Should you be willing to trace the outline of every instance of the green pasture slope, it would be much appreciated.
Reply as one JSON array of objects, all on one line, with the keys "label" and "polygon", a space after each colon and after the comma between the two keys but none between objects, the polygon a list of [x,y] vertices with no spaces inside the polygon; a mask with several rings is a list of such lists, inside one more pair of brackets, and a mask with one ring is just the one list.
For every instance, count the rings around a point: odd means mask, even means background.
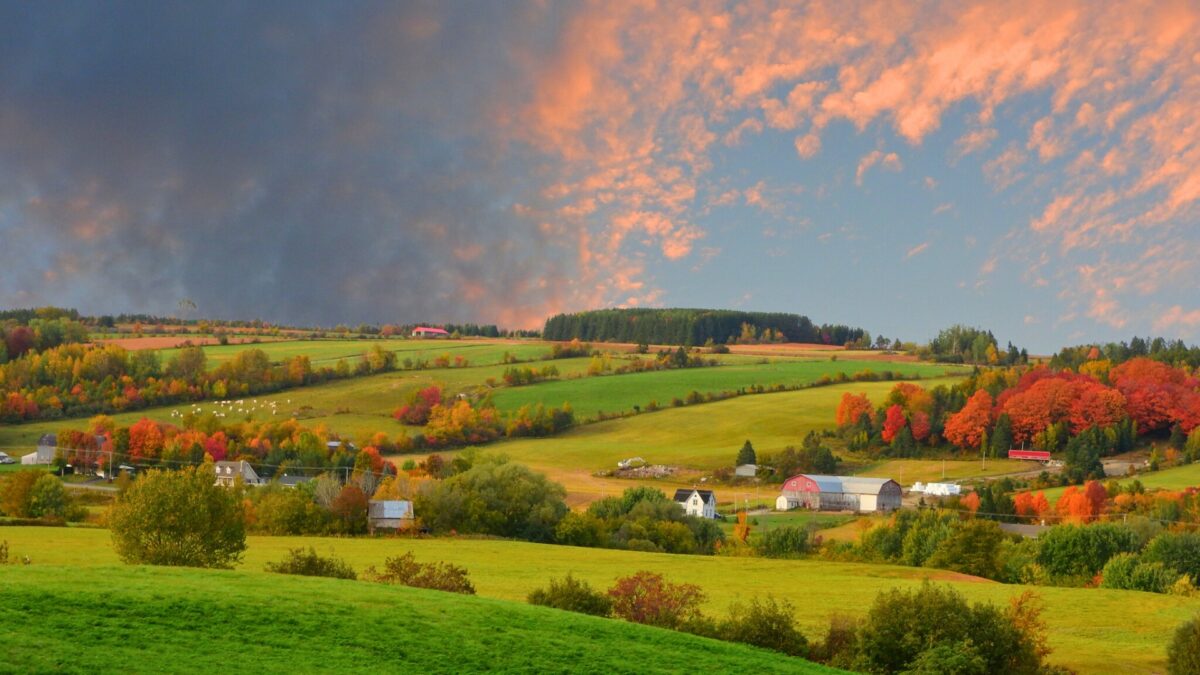
[{"label": "green pasture slope", "polygon": [[[813,640],[823,634],[832,613],[863,616],[878,592],[896,587],[913,588],[927,578],[950,584],[971,600],[1003,604],[1028,589],[1040,594],[1044,602],[1051,662],[1084,673],[1147,673],[1165,670],[1165,649],[1176,626],[1200,612],[1200,602],[1193,598],[1126,591],[1006,585],[945,571],[895,566],[821,561],[671,555],[472,539],[250,537],[244,563],[236,572],[184,573],[119,567],[107,531],[95,529],[12,527],[0,529],[0,539],[8,539],[13,555],[29,555],[34,563],[28,568],[0,568],[0,587],[22,589],[18,595],[0,594],[0,641],[8,648],[12,630],[35,639],[55,640],[64,649],[95,651],[99,658],[124,657],[97,647],[95,640],[125,639],[130,649],[175,649],[192,641],[191,631],[201,631],[199,639],[208,640],[206,621],[192,603],[204,598],[216,605],[246,601],[257,610],[276,607],[263,601],[268,589],[281,588],[278,607],[292,608],[312,602],[322,625],[340,632],[362,606],[377,601],[394,619],[379,618],[381,627],[404,621],[409,609],[385,589],[362,585],[373,601],[341,589],[361,587],[344,582],[310,581],[302,587],[260,572],[266,562],[281,560],[289,548],[313,546],[321,553],[342,556],[358,570],[411,550],[419,561],[446,561],[467,567],[480,596],[519,602],[549,579],[571,573],[605,589],[617,578],[642,570],[662,573],[673,581],[699,584],[707,594],[705,612],[722,617],[734,601],[769,595],[793,601],[801,629]],[[21,613],[41,596],[68,621],[74,621],[64,607],[99,604],[121,622],[122,612],[134,611],[132,599],[153,600],[154,621],[124,620],[119,630],[56,631],[42,613]],[[284,629],[269,643],[293,647],[310,618],[268,615]],[[401,630],[359,627],[352,635],[371,636],[375,641],[402,645],[401,653],[413,653]],[[175,626],[164,605],[187,617],[187,631],[153,640],[143,632],[162,622]],[[476,651],[477,639],[493,639],[496,652],[512,650],[504,637],[476,627],[462,634],[466,650]],[[226,639],[247,637],[239,620],[215,629]],[[693,668],[695,658],[645,661],[666,668]],[[187,584],[164,585],[163,578],[176,574],[188,579]],[[639,658],[624,657],[629,669],[645,670]],[[338,610],[325,603],[330,598],[349,607]],[[108,621],[89,610],[87,620]],[[194,585],[200,590],[193,593],[181,587]],[[448,595],[435,598],[451,604]],[[439,641],[422,639],[420,645]]]},{"label": "green pasture slope", "polygon": [[[1200,487],[1200,462],[1157,471],[1141,473],[1133,477],[1115,479],[1123,486],[1130,484],[1134,480],[1139,480],[1147,490],[1160,489],[1178,491],[1193,487]],[[1065,491],[1066,487],[1058,487],[1044,490],[1046,498],[1052,505]]]},{"label": "green pasture slope", "polygon": [[517,671],[528,672],[680,672],[693,662],[724,672],[836,673],[810,662],[759,649],[669,631],[500,600],[342,580],[148,567],[106,567],[87,569],[33,566],[0,570],[0,637],[6,656],[0,669],[18,672],[362,672],[446,672]]},{"label": "green pasture slope", "polygon": [[[896,382],[869,382],[836,385],[776,393],[744,396],[705,404],[680,407],[582,426],[552,438],[515,440],[497,445],[498,450],[518,461],[540,466],[610,468],[620,459],[641,455],[647,462],[705,468],[716,468],[730,463],[745,440],[750,439],[759,453],[778,451],[789,445],[798,446],[809,432],[833,427],[836,408],[844,392],[865,393],[873,400],[881,401]],[[921,382],[926,386],[956,382],[955,377]]]},{"label": "green pasture slope", "polygon": [[908,377],[917,376],[925,378],[939,377],[958,370],[930,364],[908,363],[885,363],[865,361],[777,359],[766,362],[746,362],[742,356],[736,363],[720,366],[627,374],[545,382],[530,386],[503,389],[496,392],[494,400],[499,409],[514,410],[524,405],[542,403],[558,405],[565,401],[570,402],[578,416],[591,417],[602,411],[611,412],[630,411],[635,404],[644,408],[653,400],[660,407],[670,407],[673,398],[685,399],[689,392],[718,393],[759,385],[767,387],[778,385],[790,386],[805,385],[838,373],[850,375],[867,370],[877,372],[884,370],[899,372]]}]

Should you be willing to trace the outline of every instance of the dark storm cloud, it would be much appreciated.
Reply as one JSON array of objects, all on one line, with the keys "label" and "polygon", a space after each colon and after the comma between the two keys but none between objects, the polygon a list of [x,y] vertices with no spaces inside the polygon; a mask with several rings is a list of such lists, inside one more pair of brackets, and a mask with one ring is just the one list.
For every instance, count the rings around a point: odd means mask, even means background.
[{"label": "dark storm cloud", "polygon": [[466,6],[324,3],[7,3],[0,14],[0,304],[70,303],[85,311],[171,311],[182,297],[193,298],[206,315],[311,323],[432,319],[526,322],[544,306],[558,274],[544,242],[512,208],[529,190],[522,151],[494,133],[494,117],[523,94],[503,36],[546,20],[492,3]]}]

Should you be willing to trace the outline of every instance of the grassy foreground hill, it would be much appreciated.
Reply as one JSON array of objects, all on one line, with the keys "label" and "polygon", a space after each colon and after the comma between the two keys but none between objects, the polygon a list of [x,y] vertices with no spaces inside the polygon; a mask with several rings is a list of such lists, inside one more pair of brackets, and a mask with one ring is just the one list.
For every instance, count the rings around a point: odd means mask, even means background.
[{"label": "grassy foreground hill", "polygon": [[[314,546],[320,554],[342,557],[358,570],[411,550],[419,561],[447,561],[467,568],[480,596],[520,602],[534,589],[569,573],[605,589],[616,579],[643,569],[664,574],[672,581],[698,584],[706,594],[705,613],[724,617],[733,601],[772,595],[795,603],[798,627],[811,639],[821,637],[832,613],[863,616],[880,590],[915,587],[925,578],[950,585],[973,601],[986,601],[1002,606],[1026,590],[1034,590],[1044,600],[1048,642],[1053,651],[1047,661],[1083,673],[1151,673],[1165,670],[1167,645],[1176,626],[1200,612],[1200,601],[1194,598],[1119,590],[1006,585],[952,572],[888,565],[801,560],[674,555],[534,544],[514,541],[446,538],[423,539],[391,538],[249,537],[244,564],[235,572],[209,573],[232,589],[278,586],[290,578],[262,573],[264,563],[283,559],[289,548]],[[106,529],[14,527],[0,529],[0,540],[9,540],[13,556],[30,555],[34,564],[25,570],[0,566],[0,644],[13,644],[4,631],[26,622],[4,596],[24,576],[44,567],[47,588],[63,588],[57,599],[69,592],[101,600],[153,572],[134,567],[93,571],[118,565]],[[145,593],[169,604],[177,596],[188,597],[187,582],[173,587],[149,585]],[[320,610],[325,624],[345,622],[344,610]],[[286,591],[280,607],[309,601],[302,592]],[[140,640],[136,623],[125,622],[122,635]],[[113,612],[132,604],[127,599],[104,601]],[[229,598],[238,593],[214,583],[212,593]],[[378,639],[395,642],[400,632],[390,629]],[[68,643],[90,644],[90,630]],[[696,662],[686,659],[670,666],[690,667]],[[363,584],[368,593],[380,593],[380,587]],[[404,607],[390,609],[403,622]],[[71,601],[55,599],[61,610]],[[29,628],[31,635],[46,632],[39,628]]]},{"label": "grassy foreground hill", "polygon": [[764,650],[648,627],[504,601],[360,582],[277,575],[145,567],[97,567],[88,569],[36,566],[0,568],[0,638],[6,655],[0,670],[18,672],[460,672],[501,671],[546,672],[684,672],[698,664],[724,672],[834,673],[824,667]]}]

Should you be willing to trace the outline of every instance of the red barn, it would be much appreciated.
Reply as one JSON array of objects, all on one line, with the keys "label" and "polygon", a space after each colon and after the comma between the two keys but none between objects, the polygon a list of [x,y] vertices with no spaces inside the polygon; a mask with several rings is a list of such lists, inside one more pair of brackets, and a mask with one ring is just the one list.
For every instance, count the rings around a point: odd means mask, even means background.
[{"label": "red barn", "polygon": [[412,333],[412,337],[449,337],[450,334],[444,329],[433,327],[425,327],[421,326],[414,329]]},{"label": "red barn", "polygon": [[1047,451],[1042,451],[1018,449],[1010,449],[1008,453],[1008,458],[1012,459],[1029,460],[1044,462],[1049,462],[1051,459],[1051,453]]},{"label": "red barn", "polygon": [[891,479],[865,477],[812,475],[801,474],[792,477],[783,483],[781,496],[777,499],[777,510],[785,510],[800,507],[817,510],[850,510],[860,512],[885,512],[897,509],[901,506],[902,491],[900,485]]}]

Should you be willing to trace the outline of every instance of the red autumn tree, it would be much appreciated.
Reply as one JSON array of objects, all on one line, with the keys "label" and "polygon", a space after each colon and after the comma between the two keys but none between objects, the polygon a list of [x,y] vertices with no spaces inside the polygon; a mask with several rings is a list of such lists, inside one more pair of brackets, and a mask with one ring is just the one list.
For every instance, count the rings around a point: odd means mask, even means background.
[{"label": "red autumn tree", "polygon": [[873,419],[873,409],[869,400],[865,394],[852,394],[848,392],[843,395],[836,412],[836,422],[839,427],[857,424],[864,414]]},{"label": "red autumn tree", "polygon": [[1113,426],[1126,416],[1126,398],[1117,390],[1095,382],[1094,383],[1077,383],[1074,398],[1070,401],[1067,417],[1073,434],[1077,434],[1093,426],[1106,427]]},{"label": "red autumn tree", "polygon": [[674,629],[699,616],[701,604],[705,597],[700,587],[693,584],[676,584],[665,580],[661,574],[641,570],[632,576],[619,579],[607,593],[613,602],[612,610],[615,616],[633,622]]},{"label": "red autumn tree", "polygon": [[927,440],[931,434],[932,428],[931,422],[928,413],[919,410],[912,413],[910,424],[912,434],[915,440],[919,442]]},{"label": "red autumn tree", "polygon": [[884,423],[882,431],[882,437],[885,442],[891,442],[895,437],[907,424],[907,420],[904,414],[903,408],[898,404],[894,404],[887,409]]},{"label": "red autumn tree", "polygon": [[990,394],[985,390],[979,390],[969,399],[963,408],[948,419],[945,425],[944,436],[952,443],[962,448],[978,448],[982,439],[983,434],[992,423],[992,408],[993,400]]},{"label": "red autumn tree", "polygon": [[396,410],[393,416],[400,421],[406,424],[417,425],[422,425],[427,423],[431,412],[434,407],[443,404],[442,390],[435,385],[415,392],[411,397],[408,402]]}]

